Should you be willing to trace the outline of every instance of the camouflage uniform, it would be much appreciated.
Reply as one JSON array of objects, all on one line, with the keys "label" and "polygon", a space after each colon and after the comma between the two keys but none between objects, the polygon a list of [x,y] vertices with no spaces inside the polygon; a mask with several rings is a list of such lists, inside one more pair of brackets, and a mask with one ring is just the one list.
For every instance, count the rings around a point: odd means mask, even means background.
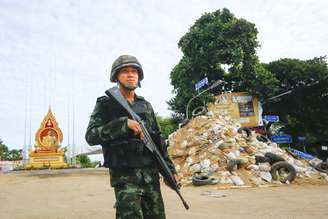
[{"label": "camouflage uniform", "polygon": [[[127,126],[128,115],[111,97],[104,96],[97,99],[97,103],[91,116],[86,135],[86,141],[91,145],[102,145],[105,164],[104,165],[109,168],[109,172],[111,177],[111,186],[115,188],[116,202],[116,218],[131,218],[135,219],[142,218],[165,218],[164,206],[160,189],[159,176],[158,170],[152,155],[144,145],[144,143],[137,137],[133,133]],[[176,173],[174,166],[169,158],[165,145],[161,139],[160,133],[152,107],[144,98],[136,95],[135,100],[130,106],[143,120],[148,131],[152,137],[156,145],[161,152],[172,172]]]}]

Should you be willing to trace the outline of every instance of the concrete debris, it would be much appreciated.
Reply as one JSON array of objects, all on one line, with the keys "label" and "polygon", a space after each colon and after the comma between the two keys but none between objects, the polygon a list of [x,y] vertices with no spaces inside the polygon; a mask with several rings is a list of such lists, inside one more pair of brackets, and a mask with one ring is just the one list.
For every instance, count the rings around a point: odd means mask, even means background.
[{"label": "concrete debris", "polygon": [[271,182],[272,180],[272,174],[271,176],[270,172],[260,171],[260,177],[264,180],[268,182]]},{"label": "concrete debris", "polygon": [[[201,115],[190,120],[188,124],[174,132],[169,137],[169,146],[168,151],[176,167],[178,173],[182,180],[182,184],[187,185],[191,184],[193,174],[197,172],[210,177],[215,184],[228,187],[239,186],[263,186],[266,184],[281,184],[281,182],[273,180],[270,171],[272,166],[267,162],[256,164],[255,156],[264,156],[268,151],[281,157],[295,168],[297,173],[296,180],[306,178],[307,182],[316,179],[316,181],[327,183],[328,179],[327,175],[319,174],[319,172],[310,166],[308,161],[302,159],[298,160],[279,147],[276,143],[258,141],[254,132],[249,136],[243,132],[241,133],[236,132],[241,126],[239,122],[231,119],[226,112],[214,113],[210,111],[205,115]],[[284,182],[289,184],[289,181]]]},{"label": "concrete debris", "polygon": [[230,177],[232,182],[236,185],[239,186],[245,185],[245,184],[241,178],[238,176],[234,175]]},{"label": "concrete debris", "polygon": [[269,172],[271,169],[271,165],[268,163],[261,163],[257,165],[259,166],[258,167],[259,171],[264,172]]}]

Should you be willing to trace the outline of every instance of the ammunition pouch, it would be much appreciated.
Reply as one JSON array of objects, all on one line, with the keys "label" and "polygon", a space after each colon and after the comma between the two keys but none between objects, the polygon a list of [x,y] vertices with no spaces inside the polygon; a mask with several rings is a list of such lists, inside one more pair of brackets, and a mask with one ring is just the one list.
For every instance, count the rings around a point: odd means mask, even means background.
[{"label": "ammunition pouch", "polygon": [[123,167],[132,168],[142,167],[146,166],[153,165],[154,162],[151,154],[145,146],[143,140],[132,138],[127,140],[116,140],[102,146],[104,158],[105,163],[103,164],[107,167],[112,168],[119,168]]}]

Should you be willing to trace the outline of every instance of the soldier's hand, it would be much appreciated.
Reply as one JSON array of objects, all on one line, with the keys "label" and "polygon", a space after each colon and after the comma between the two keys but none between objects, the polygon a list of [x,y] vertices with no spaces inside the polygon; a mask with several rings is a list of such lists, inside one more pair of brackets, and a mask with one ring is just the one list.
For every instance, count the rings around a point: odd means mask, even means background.
[{"label": "soldier's hand", "polygon": [[132,130],[134,134],[135,135],[140,137],[140,139],[144,139],[144,133],[143,133],[139,123],[138,122],[134,120],[128,119],[127,126],[128,124],[128,128]]}]

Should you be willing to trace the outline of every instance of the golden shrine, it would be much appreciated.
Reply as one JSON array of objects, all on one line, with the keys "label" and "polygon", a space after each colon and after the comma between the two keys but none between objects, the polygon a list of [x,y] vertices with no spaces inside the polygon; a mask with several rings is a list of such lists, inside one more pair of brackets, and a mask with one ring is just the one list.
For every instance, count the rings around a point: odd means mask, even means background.
[{"label": "golden shrine", "polygon": [[36,168],[67,168],[68,166],[65,160],[64,151],[60,147],[61,142],[62,144],[63,137],[62,133],[58,126],[57,122],[52,112],[49,106],[49,110],[36,134],[35,139],[35,150],[30,150],[29,155],[29,161],[26,167],[31,169]]}]

